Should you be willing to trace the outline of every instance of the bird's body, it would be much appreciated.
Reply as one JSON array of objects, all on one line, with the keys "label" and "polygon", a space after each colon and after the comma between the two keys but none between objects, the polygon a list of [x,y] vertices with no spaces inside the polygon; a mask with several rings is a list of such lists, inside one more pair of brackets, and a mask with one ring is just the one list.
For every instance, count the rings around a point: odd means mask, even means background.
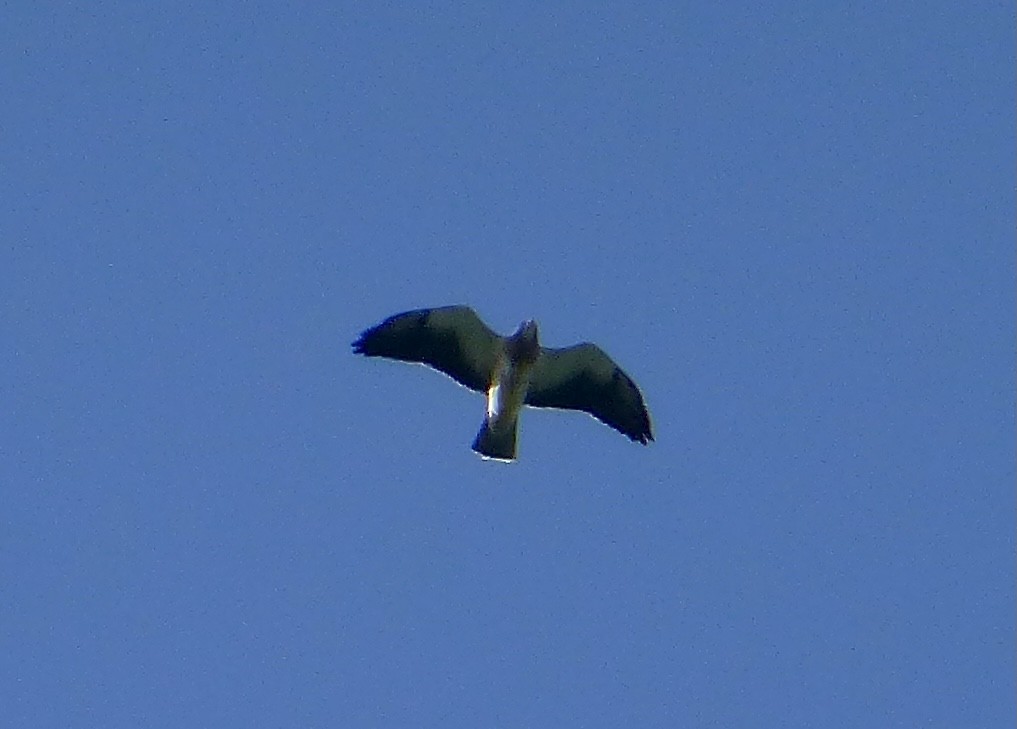
[{"label": "bird's body", "polygon": [[536,322],[526,320],[510,338],[496,335],[465,305],[412,311],[393,316],[363,333],[353,345],[356,353],[427,364],[473,390],[487,393],[486,417],[472,447],[484,457],[506,461],[515,460],[519,413],[526,406],[583,410],[643,445],[653,440],[649,418],[641,394],[633,381],[596,345],[586,343],[562,349],[540,348]]},{"label": "bird's body", "polygon": [[527,321],[503,346],[504,352],[499,355],[492,380],[487,392],[487,413],[483,424],[473,444],[473,449],[485,457],[508,461],[515,459],[519,416],[528,391],[532,369],[539,355],[536,324]]}]

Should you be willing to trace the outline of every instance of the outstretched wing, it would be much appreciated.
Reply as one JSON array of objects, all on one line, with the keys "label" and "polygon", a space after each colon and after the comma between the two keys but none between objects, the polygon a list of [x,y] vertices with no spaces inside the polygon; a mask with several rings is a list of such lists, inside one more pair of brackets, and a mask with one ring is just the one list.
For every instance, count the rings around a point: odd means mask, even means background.
[{"label": "outstretched wing", "polygon": [[451,306],[411,311],[392,316],[377,326],[363,332],[352,345],[356,353],[371,357],[382,357],[426,364],[448,375],[470,389],[483,392],[488,389],[501,345],[501,338],[489,329],[471,308],[464,306]]},{"label": "outstretched wing", "polygon": [[639,389],[630,377],[615,364],[606,353],[594,344],[586,343],[562,349],[543,349],[533,369],[525,402],[529,406],[580,410],[588,413],[635,441],[645,444],[653,440],[649,416]]}]

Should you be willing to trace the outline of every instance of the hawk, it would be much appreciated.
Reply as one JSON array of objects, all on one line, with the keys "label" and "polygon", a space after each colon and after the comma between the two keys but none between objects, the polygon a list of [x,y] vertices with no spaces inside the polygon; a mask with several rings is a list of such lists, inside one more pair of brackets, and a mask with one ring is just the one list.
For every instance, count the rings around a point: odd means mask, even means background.
[{"label": "hawk", "polygon": [[522,406],[579,410],[587,413],[635,441],[645,445],[654,439],[646,406],[636,383],[602,350],[590,342],[559,349],[540,347],[536,321],[525,320],[511,336],[503,337],[490,330],[472,309],[462,305],[408,311],[390,317],[380,324],[364,331],[352,345],[356,354],[425,364],[447,375],[466,387],[487,395],[487,414],[471,448],[483,457],[504,461],[516,460],[518,420]]}]

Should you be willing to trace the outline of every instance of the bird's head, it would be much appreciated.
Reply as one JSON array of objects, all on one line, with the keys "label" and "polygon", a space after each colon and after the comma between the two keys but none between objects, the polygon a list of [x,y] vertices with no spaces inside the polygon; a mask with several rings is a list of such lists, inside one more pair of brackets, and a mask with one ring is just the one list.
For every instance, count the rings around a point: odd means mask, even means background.
[{"label": "bird's head", "polygon": [[538,327],[534,320],[528,320],[523,322],[510,339],[510,355],[513,360],[531,362],[535,361],[539,353]]}]

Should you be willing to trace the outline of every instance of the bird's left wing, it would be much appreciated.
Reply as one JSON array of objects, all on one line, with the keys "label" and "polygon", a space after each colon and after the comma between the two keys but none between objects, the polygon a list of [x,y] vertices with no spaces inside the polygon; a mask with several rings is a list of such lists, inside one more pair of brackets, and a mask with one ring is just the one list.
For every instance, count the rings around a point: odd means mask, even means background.
[{"label": "bird's left wing", "polygon": [[410,311],[392,316],[377,326],[363,332],[352,345],[356,353],[371,357],[382,357],[426,364],[448,375],[470,389],[483,392],[488,389],[501,346],[501,338],[487,327],[471,308],[463,305]]},{"label": "bird's left wing", "polygon": [[649,417],[642,395],[633,380],[602,350],[594,344],[585,343],[562,349],[542,349],[533,369],[525,402],[529,406],[580,410],[588,413],[635,441],[645,444],[653,439]]}]

